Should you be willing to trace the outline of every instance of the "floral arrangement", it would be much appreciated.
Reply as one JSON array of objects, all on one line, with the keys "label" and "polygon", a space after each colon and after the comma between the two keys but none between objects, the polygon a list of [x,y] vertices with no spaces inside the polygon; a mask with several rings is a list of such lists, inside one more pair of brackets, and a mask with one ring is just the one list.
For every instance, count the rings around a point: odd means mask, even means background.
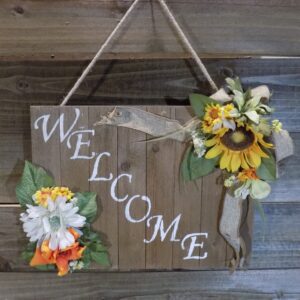
[{"label": "floral arrangement", "polygon": [[192,142],[187,150],[181,165],[181,174],[186,181],[193,180],[208,174],[218,167],[224,171],[224,184],[233,196],[246,199],[248,195],[253,199],[262,199],[268,196],[271,190],[268,182],[276,179],[276,162],[273,154],[274,146],[271,139],[272,131],[281,132],[282,124],[277,120],[271,120],[270,116],[273,111],[268,105],[268,98],[262,97],[262,93],[255,93],[250,90],[244,91],[238,78],[234,79],[227,78],[228,92],[222,101],[217,101],[210,97],[198,94],[190,94],[190,101],[195,113],[200,120],[197,126],[191,133]]},{"label": "floral arrangement", "polygon": [[97,215],[97,207],[96,194],[91,192],[79,193],[73,193],[68,187],[56,187],[53,179],[43,168],[35,166],[26,160],[23,174],[21,180],[16,189],[16,194],[21,207],[26,211],[21,213],[20,220],[22,221],[24,231],[29,239],[29,243],[22,254],[23,258],[30,263],[30,266],[43,270],[51,270],[58,269],[58,276],[63,276],[70,272],[88,267],[92,260],[102,265],[107,266],[110,264],[108,254],[106,249],[103,245],[98,234],[92,230],[91,225]]}]

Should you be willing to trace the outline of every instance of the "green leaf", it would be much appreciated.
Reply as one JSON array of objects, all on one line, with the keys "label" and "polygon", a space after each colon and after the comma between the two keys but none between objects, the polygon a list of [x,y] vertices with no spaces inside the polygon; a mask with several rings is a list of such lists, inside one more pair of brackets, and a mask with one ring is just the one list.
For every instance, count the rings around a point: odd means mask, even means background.
[{"label": "green leaf", "polygon": [[266,219],[263,207],[261,201],[260,201],[257,199],[255,199],[251,198],[255,205],[255,206],[258,210],[261,217],[263,221],[264,223]]},{"label": "green leaf", "polygon": [[191,180],[194,180],[207,175],[214,171],[216,165],[220,158],[219,156],[211,159],[207,159],[203,157],[199,158],[196,155],[192,154],[190,158],[190,172]]},{"label": "green leaf", "polygon": [[35,243],[31,242],[29,243],[28,243],[26,247],[22,253],[21,254],[22,259],[27,262],[30,262],[32,258],[34,255],[34,254],[36,247],[36,241]]},{"label": "green leaf", "polygon": [[16,195],[19,202],[22,207],[25,208],[27,204],[34,204],[32,197],[35,192],[43,187],[51,187],[55,185],[54,180],[43,168],[34,165],[28,161],[25,161],[25,164],[22,176],[20,181],[16,188]]},{"label": "green leaf", "polygon": [[107,252],[91,252],[91,257],[94,261],[103,266],[110,266],[110,262],[109,257]]},{"label": "green leaf", "polygon": [[266,150],[264,151],[268,152],[269,158],[262,158],[261,164],[259,168],[256,171],[257,174],[260,179],[268,181],[272,181],[276,180],[276,162],[271,152]]},{"label": "green leaf", "polygon": [[245,106],[245,110],[253,110],[257,107],[260,102],[261,97],[256,95],[257,96],[255,96],[246,102]]},{"label": "green leaf", "polygon": [[55,270],[55,268],[56,270],[55,265],[51,265],[50,264],[46,265],[38,265],[34,267],[37,269],[43,271]]},{"label": "green leaf", "polygon": [[248,118],[253,122],[256,124],[260,124],[259,123],[260,118],[256,111],[248,111],[244,113],[247,117]]},{"label": "green leaf", "polygon": [[218,102],[204,95],[198,94],[190,94],[189,97],[190,103],[195,113],[199,118],[203,118],[203,117],[205,113],[205,106],[210,103],[219,104]]},{"label": "green leaf", "polygon": [[227,82],[228,86],[231,90],[233,93],[236,90],[242,92],[243,94],[243,89],[239,78],[237,77],[233,79],[231,78],[226,78],[225,81]]},{"label": "green leaf", "polygon": [[76,196],[77,200],[76,204],[79,208],[79,209],[78,213],[81,215],[86,217],[87,221],[87,222],[92,223],[95,219],[97,215],[97,202],[96,197],[97,197],[96,193],[90,192],[85,192],[83,193],[76,193],[75,198]]},{"label": "green leaf", "polygon": [[193,148],[191,145],[187,150],[185,154],[184,158],[181,164],[181,172],[182,176],[185,181],[192,181],[209,174],[215,170],[215,166],[219,160],[219,156],[212,159],[207,159],[203,157],[200,158],[196,156],[193,152]]},{"label": "green leaf", "polygon": [[233,100],[237,105],[240,112],[243,107],[245,102],[244,95],[243,93],[237,90],[233,90],[234,96]]},{"label": "green leaf", "polygon": [[186,151],[183,159],[181,163],[181,174],[182,178],[186,181],[191,181],[190,171],[189,166],[190,155],[192,155],[193,150],[193,146],[189,146]]}]

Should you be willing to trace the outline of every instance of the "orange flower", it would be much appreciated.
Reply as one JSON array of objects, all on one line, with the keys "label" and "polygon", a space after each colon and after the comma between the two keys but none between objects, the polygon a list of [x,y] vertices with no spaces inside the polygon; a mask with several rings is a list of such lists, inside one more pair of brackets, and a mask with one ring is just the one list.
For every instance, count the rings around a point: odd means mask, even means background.
[{"label": "orange flower", "polygon": [[[36,251],[30,263],[30,266],[46,265],[51,264],[56,264],[59,272],[58,273],[59,276],[63,276],[67,274],[69,270],[69,261],[77,260],[81,258],[82,254],[85,249],[85,247],[80,246],[78,242],[76,242],[71,246],[64,249],[57,249],[53,252],[49,247],[49,240],[45,240],[42,244],[40,248],[36,248]],[[69,230],[76,240],[78,239],[79,235],[74,229],[70,228]]]},{"label": "orange flower", "polygon": [[259,178],[256,173],[255,169],[251,168],[252,169],[247,169],[240,172],[239,173],[237,177],[238,177],[239,181],[243,182],[247,180],[254,180],[259,179]]}]

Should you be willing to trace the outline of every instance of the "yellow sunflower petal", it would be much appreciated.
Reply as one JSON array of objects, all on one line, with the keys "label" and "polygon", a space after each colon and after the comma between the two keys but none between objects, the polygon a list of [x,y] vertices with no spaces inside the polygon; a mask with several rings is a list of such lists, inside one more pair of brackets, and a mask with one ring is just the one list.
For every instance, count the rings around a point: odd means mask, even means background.
[{"label": "yellow sunflower petal", "polygon": [[272,143],[268,143],[263,140],[263,135],[260,133],[256,133],[257,138],[259,143],[263,146],[267,148],[273,148],[273,144]]},{"label": "yellow sunflower petal", "polygon": [[241,161],[240,152],[233,152],[231,162],[231,168],[232,172],[236,172],[239,168],[241,165]]},{"label": "yellow sunflower petal", "polygon": [[226,150],[223,154],[220,160],[220,168],[223,169],[229,169],[230,167],[231,156],[230,151]]},{"label": "yellow sunflower petal", "polygon": [[208,151],[205,156],[205,158],[210,159],[211,159],[217,156],[222,153],[223,150],[221,146],[217,145],[216,145]]},{"label": "yellow sunflower petal", "polygon": [[250,168],[247,162],[246,163],[245,153],[242,153],[241,156],[241,167],[244,169],[248,170]]},{"label": "yellow sunflower petal", "polygon": [[262,157],[268,158],[269,156],[263,151],[262,150],[259,146],[258,144],[253,144],[251,148],[251,150],[252,150]]},{"label": "yellow sunflower petal", "polygon": [[205,146],[210,147],[211,147],[217,143],[217,139],[213,138],[205,141]]},{"label": "yellow sunflower petal", "polygon": [[256,153],[253,151],[249,150],[248,154],[248,158],[251,162],[251,164],[254,168],[258,168],[259,167],[261,163],[261,159],[260,155]]}]

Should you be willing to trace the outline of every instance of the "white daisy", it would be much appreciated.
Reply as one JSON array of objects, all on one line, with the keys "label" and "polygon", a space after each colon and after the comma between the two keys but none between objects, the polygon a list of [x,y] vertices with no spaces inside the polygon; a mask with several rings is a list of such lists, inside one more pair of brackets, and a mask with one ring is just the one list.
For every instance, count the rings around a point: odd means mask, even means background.
[{"label": "white daisy", "polygon": [[67,202],[67,197],[59,196],[54,200],[48,197],[47,203],[48,203],[47,207],[27,205],[27,209],[25,213],[22,213],[20,219],[23,223],[23,228],[25,232],[30,239],[30,242],[38,241],[39,245],[45,240],[49,240],[49,246],[50,250],[63,249],[70,246],[75,242],[74,237],[67,229],[72,226],[75,230],[84,226],[86,221],[85,217],[78,214],[77,213],[79,209],[73,202]]}]

